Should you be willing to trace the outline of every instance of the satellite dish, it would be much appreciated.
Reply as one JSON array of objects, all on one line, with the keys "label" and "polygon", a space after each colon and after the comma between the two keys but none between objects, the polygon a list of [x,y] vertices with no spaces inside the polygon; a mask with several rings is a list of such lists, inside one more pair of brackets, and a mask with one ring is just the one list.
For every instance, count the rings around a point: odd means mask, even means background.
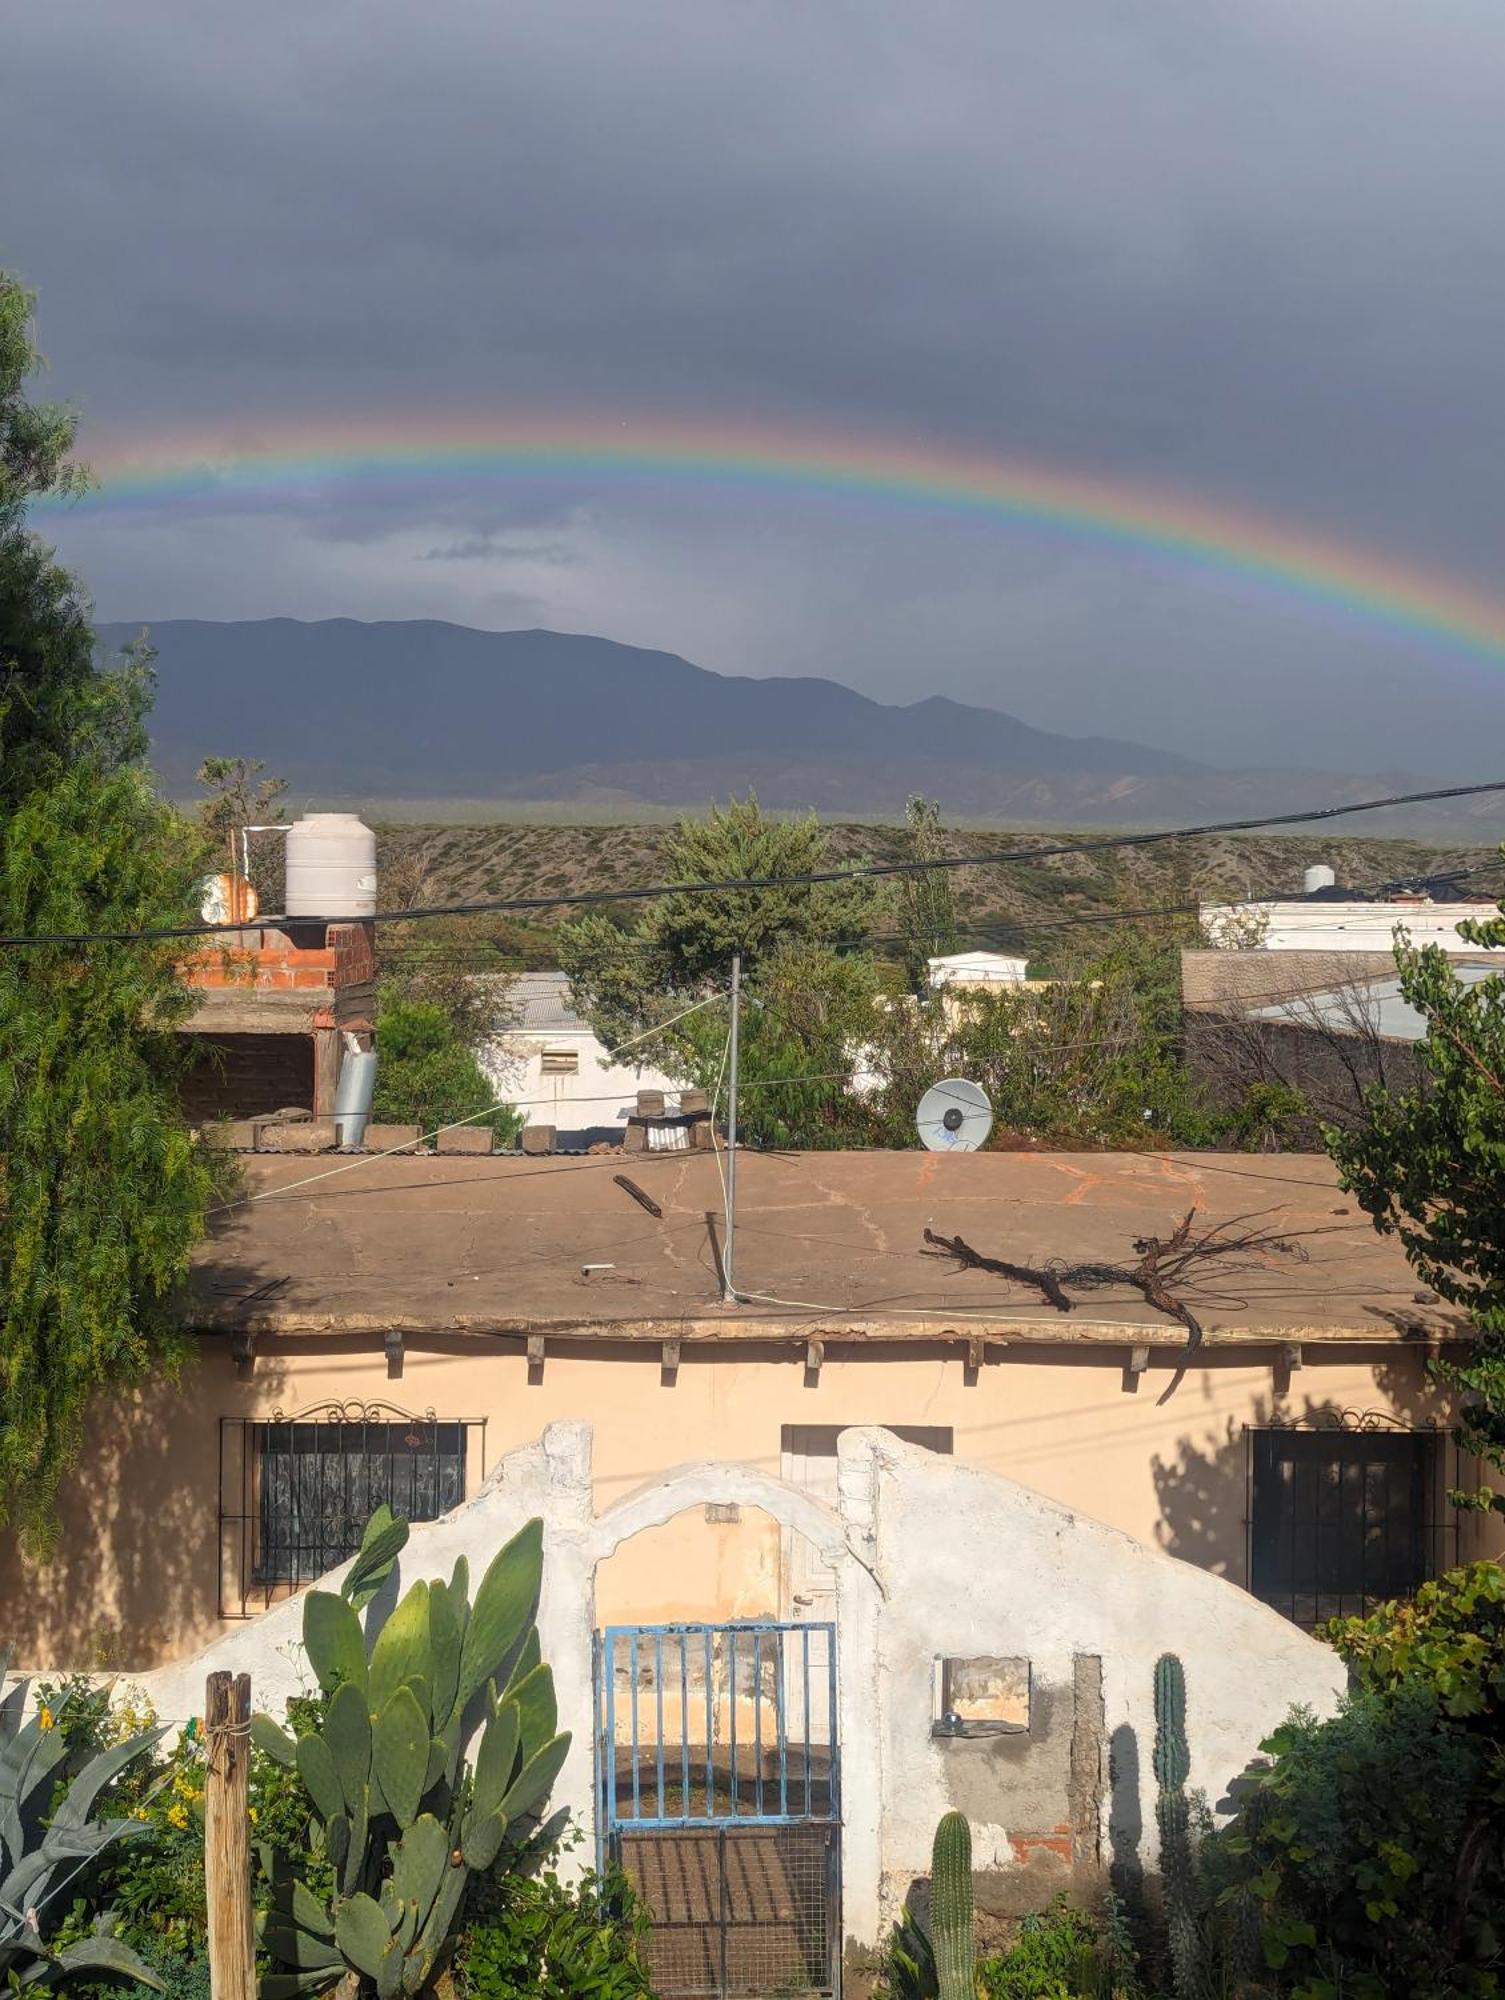
[{"label": "satellite dish", "polygon": [[992,1127],[992,1110],[988,1097],[979,1085],[965,1079],[953,1078],[940,1081],[926,1091],[917,1109],[916,1126],[922,1144],[931,1151],[976,1151],[986,1141]]},{"label": "satellite dish", "polygon": [[224,872],[205,876],[199,884],[201,914],[204,922],[215,924],[248,923],[259,913],[259,899],[250,882],[237,873]]}]

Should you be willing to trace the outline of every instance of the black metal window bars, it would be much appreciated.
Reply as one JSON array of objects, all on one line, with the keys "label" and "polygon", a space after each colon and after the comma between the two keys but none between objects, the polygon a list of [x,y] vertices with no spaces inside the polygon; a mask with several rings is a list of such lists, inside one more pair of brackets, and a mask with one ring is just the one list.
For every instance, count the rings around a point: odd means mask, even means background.
[{"label": "black metal window bars", "polygon": [[383,1402],[318,1404],[288,1416],[277,1410],[270,1419],[220,1419],[220,1616],[249,1617],[281,1595],[326,1573],[355,1552],[370,1513],[383,1502],[409,1521],[432,1521],[459,1504],[484,1476],[484,1419],[440,1421],[432,1409],[420,1415]]},{"label": "black metal window bars", "polygon": [[1456,1561],[1458,1521],[1447,1500],[1449,1456],[1457,1460],[1447,1435],[1433,1427],[1413,1428],[1383,1412],[1322,1411],[1298,1424],[1246,1427],[1247,1473],[1248,1584],[1251,1593],[1306,1629],[1336,1617],[1366,1615],[1382,1602],[1409,1597],[1421,1583]]}]

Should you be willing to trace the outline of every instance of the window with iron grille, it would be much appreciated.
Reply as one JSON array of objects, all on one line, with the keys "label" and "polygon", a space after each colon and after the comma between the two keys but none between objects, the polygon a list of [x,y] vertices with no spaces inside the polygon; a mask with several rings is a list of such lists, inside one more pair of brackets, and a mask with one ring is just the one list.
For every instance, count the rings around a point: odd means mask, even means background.
[{"label": "window with iron grille", "polygon": [[439,1420],[432,1410],[418,1416],[392,1405],[349,1403],[321,1406],[286,1417],[277,1411],[269,1421],[224,1420],[221,1427],[221,1615],[237,1616],[232,1600],[238,1588],[242,1616],[255,1595],[264,1603],[280,1591],[315,1579],[356,1553],[369,1515],[383,1503],[411,1523],[433,1520],[463,1502],[483,1451],[484,1424],[474,1420]]},{"label": "window with iron grille", "polygon": [[1246,1432],[1249,1457],[1249,1586],[1253,1594],[1305,1628],[1338,1616],[1364,1615],[1380,1602],[1407,1596],[1451,1561],[1447,1546],[1457,1531],[1445,1495],[1444,1436],[1433,1429],[1411,1430],[1373,1413],[1305,1427],[1250,1428]]}]

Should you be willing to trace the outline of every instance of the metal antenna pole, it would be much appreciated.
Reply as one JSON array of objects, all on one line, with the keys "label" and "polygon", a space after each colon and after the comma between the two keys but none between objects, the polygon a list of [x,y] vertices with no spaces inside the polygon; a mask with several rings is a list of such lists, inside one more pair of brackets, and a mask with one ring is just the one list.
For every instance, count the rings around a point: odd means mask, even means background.
[{"label": "metal antenna pole", "polygon": [[741,957],[739,952],[733,952],[730,991],[730,1030],[728,1060],[729,1070],[727,1135],[728,1161],[726,1192],[725,1243],[723,1261],[723,1303],[733,1303],[736,1299],[734,1279],[734,1242],[736,1215],[737,1144]]}]

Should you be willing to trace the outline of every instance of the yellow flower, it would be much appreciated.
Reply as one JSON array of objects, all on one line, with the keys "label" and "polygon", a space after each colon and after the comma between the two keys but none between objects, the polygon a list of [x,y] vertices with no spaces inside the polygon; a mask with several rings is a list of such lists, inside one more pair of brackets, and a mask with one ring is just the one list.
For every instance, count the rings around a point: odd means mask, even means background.
[{"label": "yellow flower", "polygon": [[44,1731],[50,1731],[54,1726],[55,1720],[50,1708],[44,1706],[39,1710],[38,1719],[39,1727]]},{"label": "yellow flower", "polygon": [[258,1810],[253,1806],[249,1806],[247,1810],[250,1823],[254,1825],[258,1819]]},{"label": "yellow flower", "polygon": [[132,1808],[129,1816],[133,1819],[144,1822],[150,1819],[150,1812],[143,1804]]},{"label": "yellow flower", "polygon": [[187,1827],[188,1816],[186,1807],[180,1803],[176,1803],[168,1809],[166,1816],[167,1823],[176,1829],[183,1830]]}]

